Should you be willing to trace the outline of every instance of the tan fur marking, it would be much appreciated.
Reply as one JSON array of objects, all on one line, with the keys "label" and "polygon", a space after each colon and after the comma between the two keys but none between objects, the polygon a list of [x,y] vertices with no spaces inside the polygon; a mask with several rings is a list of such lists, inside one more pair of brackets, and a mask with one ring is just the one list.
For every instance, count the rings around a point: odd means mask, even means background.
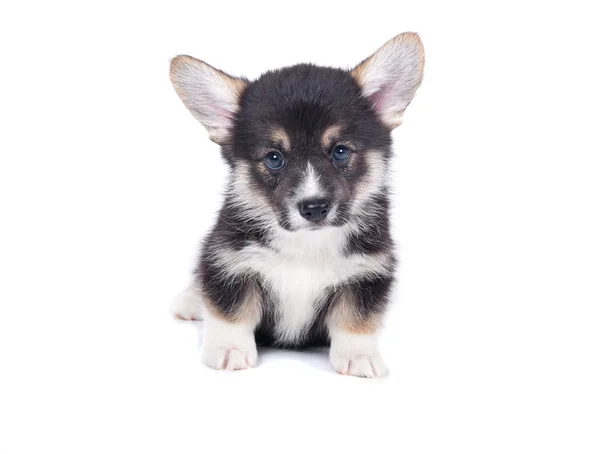
[{"label": "tan fur marking", "polygon": [[269,171],[263,163],[259,163],[256,167],[259,173],[261,173],[263,177],[264,177],[267,179],[271,178],[271,175]]},{"label": "tan fur marking", "polygon": [[351,292],[347,290],[343,290],[338,295],[334,303],[334,308],[328,318],[328,325],[338,327],[348,332],[355,334],[372,334],[376,332],[381,325],[382,319],[382,314],[372,314],[366,317],[359,313],[356,307],[354,298]]},{"label": "tan fur marking", "polygon": [[275,128],[271,133],[270,137],[272,141],[281,145],[285,151],[289,152],[291,149],[291,142],[286,132],[281,128]]},{"label": "tan fur marking", "polygon": [[240,304],[238,310],[233,314],[223,314],[217,306],[209,299],[204,294],[203,297],[204,305],[207,311],[214,317],[227,322],[234,323],[258,323],[262,315],[261,297],[261,293],[258,285],[255,283],[249,285],[243,300]]},{"label": "tan fur marking", "polygon": [[323,148],[328,148],[334,145],[334,140],[337,140],[342,128],[340,125],[334,125],[327,128],[321,137],[321,144]]}]

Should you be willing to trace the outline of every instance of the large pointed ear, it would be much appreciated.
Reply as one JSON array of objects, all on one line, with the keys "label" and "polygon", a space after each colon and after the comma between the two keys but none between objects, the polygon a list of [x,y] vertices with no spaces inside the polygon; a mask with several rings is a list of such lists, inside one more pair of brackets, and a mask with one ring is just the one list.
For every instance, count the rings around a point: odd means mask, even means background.
[{"label": "large pointed ear", "polygon": [[373,108],[382,121],[390,130],[400,125],[405,110],[413,98],[422,80],[424,63],[424,50],[420,39],[416,33],[403,33],[388,41],[373,54],[351,71],[353,77],[362,89],[363,95],[371,101]]},{"label": "large pointed ear", "polygon": [[202,123],[209,133],[210,139],[219,144],[223,144],[229,136],[235,115],[239,109],[241,96],[249,82],[245,80],[233,77],[197,59],[184,55],[175,57],[171,62],[170,71],[170,78],[175,89],[185,105],[195,117]]}]

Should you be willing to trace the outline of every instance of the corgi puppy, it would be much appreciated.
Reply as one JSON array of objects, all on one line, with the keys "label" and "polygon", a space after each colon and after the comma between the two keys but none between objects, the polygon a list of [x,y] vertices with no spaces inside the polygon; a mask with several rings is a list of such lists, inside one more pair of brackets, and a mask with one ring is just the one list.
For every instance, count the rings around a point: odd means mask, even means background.
[{"label": "corgi puppy", "polygon": [[417,33],[404,33],[396,36],[351,70],[303,64],[267,72],[254,81],[232,76],[188,55],[173,58],[169,72],[173,86],[186,107],[208,131],[211,140],[218,144],[230,171],[224,202],[213,227],[204,242],[191,285],[176,300],[175,313],[182,319],[204,319],[203,363],[216,369],[239,370],[257,365],[257,345],[291,348],[330,346],[330,362],[338,373],[364,377],[381,377],[389,372],[378,350],[378,335],[389,300],[395,274],[396,260],[389,222],[389,168],[392,151],[391,131],[399,125],[423,78],[424,51]]}]

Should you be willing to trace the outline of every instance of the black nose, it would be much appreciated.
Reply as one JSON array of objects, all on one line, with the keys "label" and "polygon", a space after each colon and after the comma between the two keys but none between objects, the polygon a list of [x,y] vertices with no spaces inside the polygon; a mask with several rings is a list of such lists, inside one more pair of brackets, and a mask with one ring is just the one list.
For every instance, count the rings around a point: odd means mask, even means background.
[{"label": "black nose", "polygon": [[329,206],[327,201],[322,199],[316,200],[310,200],[304,201],[299,204],[299,210],[302,217],[310,221],[315,222],[322,220],[326,217],[329,211]]}]

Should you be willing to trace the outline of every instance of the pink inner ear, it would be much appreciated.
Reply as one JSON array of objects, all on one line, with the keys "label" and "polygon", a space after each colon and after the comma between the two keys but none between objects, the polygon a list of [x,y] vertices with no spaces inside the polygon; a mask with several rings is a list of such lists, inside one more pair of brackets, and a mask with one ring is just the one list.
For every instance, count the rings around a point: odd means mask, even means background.
[{"label": "pink inner ear", "polygon": [[372,104],[373,108],[377,113],[383,111],[385,102],[386,102],[387,96],[390,90],[389,86],[383,86],[378,90],[374,93],[368,97]]},{"label": "pink inner ear", "polygon": [[219,117],[224,118],[229,120],[233,118],[234,114],[230,111],[224,108],[217,104],[211,104],[210,107],[216,117]]}]

